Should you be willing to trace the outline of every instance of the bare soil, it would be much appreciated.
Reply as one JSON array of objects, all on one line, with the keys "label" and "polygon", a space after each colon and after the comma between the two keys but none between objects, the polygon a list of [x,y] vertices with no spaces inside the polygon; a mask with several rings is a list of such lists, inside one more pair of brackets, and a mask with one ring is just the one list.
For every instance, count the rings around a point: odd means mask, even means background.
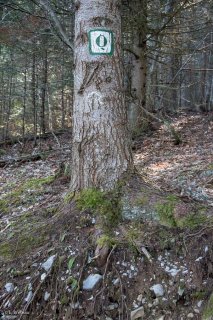
[{"label": "bare soil", "polygon": [[[193,227],[186,224],[182,226],[167,226],[158,219],[143,217],[143,213],[134,219],[122,219],[118,224],[113,226],[110,235],[112,239],[110,251],[106,262],[103,267],[98,266],[95,251],[94,236],[97,218],[93,212],[86,211],[80,212],[73,202],[66,201],[69,188],[69,173],[68,166],[71,149],[69,132],[61,136],[57,140],[53,137],[41,142],[39,147],[32,149],[32,142],[5,147],[0,160],[8,161],[6,166],[0,170],[0,310],[6,319],[107,319],[131,319],[131,312],[140,308],[143,320],[167,320],[204,319],[205,309],[213,288],[213,129],[212,114],[201,114],[181,115],[173,120],[172,124],[182,137],[182,144],[176,146],[167,128],[161,126],[159,130],[143,136],[135,142],[135,163],[139,176],[130,180],[125,190],[130,200],[142,207],[147,206],[147,199],[154,203],[163,197],[176,196],[180,201],[175,209],[177,220],[194,208],[205,213],[208,219]],[[91,291],[83,290],[83,283],[89,274],[100,274],[102,279]],[[43,159],[24,163],[8,160],[35,153],[42,153]],[[54,264],[47,272],[41,265],[51,256],[55,256]],[[159,297],[151,288],[156,285],[161,285],[163,292]],[[4,286],[9,283],[13,284],[13,289],[9,293]]]}]

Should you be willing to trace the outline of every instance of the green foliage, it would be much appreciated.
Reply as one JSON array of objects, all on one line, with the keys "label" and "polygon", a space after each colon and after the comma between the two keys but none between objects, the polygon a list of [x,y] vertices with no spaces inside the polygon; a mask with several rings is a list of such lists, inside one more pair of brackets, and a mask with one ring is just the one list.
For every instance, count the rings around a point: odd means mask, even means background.
[{"label": "green foliage", "polygon": [[60,302],[62,305],[68,305],[69,303],[69,297],[65,294],[61,297]]},{"label": "green foliage", "polygon": [[116,244],[116,240],[112,237],[110,235],[104,234],[97,240],[97,244],[102,247],[106,245],[110,247],[112,247]]},{"label": "green foliage", "polygon": [[191,213],[185,217],[180,219],[176,221],[177,226],[181,228],[187,227],[188,228],[192,229],[197,227],[203,224],[207,221],[207,217],[204,214],[200,213]]},{"label": "green foliage", "polygon": [[155,207],[157,212],[159,216],[160,222],[165,225],[170,227],[174,227],[177,226],[173,213],[174,213],[175,206],[178,201],[177,197],[173,195],[169,195],[164,203],[157,203]]},{"label": "green foliage", "polygon": [[97,189],[90,188],[92,189],[86,189],[81,191],[76,197],[77,206],[81,210],[89,210],[93,212],[98,216],[102,218],[102,222],[103,226],[108,227],[116,226],[114,225],[120,220],[121,216],[121,210],[120,195],[119,191],[115,190],[111,192],[103,192]]},{"label": "green foliage", "polygon": [[0,156],[4,156],[6,153],[7,152],[3,149],[0,149]]},{"label": "green foliage", "polygon": [[202,320],[209,320],[212,316],[213,318],[213,293],[212,293],[205,308],[203,312],[203,315]]},{"label": "green foliage", "polygon": [[195,291],[197,292],[193,292],[191,295],[191,297],[198,300],[202,300],[205,299],[206,295],[206,291]]},{"label": "green foliage", "polygon": [[8,205],[9,205],[7,200],[5,199],[0,199],[0,213],[3,214],[7,214],[9,211]]},{"label": "green foliage", "polygon": [[75,257],[71,257],[68,262],[68,269],[71,270],[73,268],[74,264],[76,258]]}]

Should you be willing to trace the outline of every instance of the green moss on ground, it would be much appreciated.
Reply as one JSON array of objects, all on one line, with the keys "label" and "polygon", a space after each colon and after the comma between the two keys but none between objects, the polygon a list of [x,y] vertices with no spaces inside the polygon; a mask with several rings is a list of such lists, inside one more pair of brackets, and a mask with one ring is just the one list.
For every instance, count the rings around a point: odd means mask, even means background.
[{"label": "green moss on ground", "polygon": [[34,249],[40,246],[46,242],[48,238],[47,230],[46,229],[46,224],[45,226],[28,230],[26,229],[25,231],[21,230],[17,230],[13,235],[11,239],[7,239],[3,240],[0,244],[0,261],[3,260],[3,261],[10,260],[31,252]]},{"label": "green moss on ground", "polygon": [[[55,180],[54,176],[47,176],[49,177],[41,178],[35,178],[27,180],[24,184],[17,186],[11,191],[0,199],[0,211],[1,213],[6,214],[10,211],[10,207],[15,205],[18,206],[28,202],[33,203],[35,200],[35,196],[39,194],[43,193],[44,187],[46,185],[52,184],[51,183]],[[29,194],[29,190],[35,190],[35,192],[33,195]]]},{"label": "green moss on ground", "polygon": [[176,227],[177,225],[174,216],[174,211],[175,207],[178,202],[178,198],[176,196],[172,195],[171,195],[167,197],[165,202],[156,204],[155,207],[161,223],[169,227]]},{"label": "green moss on ground", "polygon": [[189,212],[183,217],[175,217],[174,213],[175,211],[176,205],[181,202],[180,201],[176,196],[172,195],[171,195],[166,198],[166,201],[159,203],[156,204],[155,207],[161,223],[166,226],[169,227],[189,228],[192,229],[200,226],[206,223],[208,220],[207,216],[205,214],[205,209],[201,209],[197,208],[195,212]]},{"label": "green moss on ground", "polygon": [[213,315],[213,293],[212,293],[205,308],[204,309],[202,317],[202,320],[208,320],[212,319]]}]

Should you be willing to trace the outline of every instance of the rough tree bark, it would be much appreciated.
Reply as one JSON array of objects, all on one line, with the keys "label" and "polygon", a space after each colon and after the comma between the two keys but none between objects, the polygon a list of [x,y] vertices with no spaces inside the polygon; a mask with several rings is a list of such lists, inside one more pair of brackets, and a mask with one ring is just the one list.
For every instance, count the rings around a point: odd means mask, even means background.
[{"label": "rough tree bark", "polygon": [[[124,100],[123,79],[123,73],[121,61],[121,33],[120,0],[82,0],[76,2],[75,33],[75,45],[74,98],[73,121],[73,140],[72,163],[71,190],[78,190],[92,187],[96,187],[102,190],[108,190],[112,189],[125,172],[131,168],[132,164],[132,160],[129,135],[127,128],[127,118]],[[91,54],[89,47],[89,32],[94,29],[105,31],[112,31],[111,43],[115,42],[112,54]],[[101,32],[95,41],[95,47],[99,46],[100,51],[105,52],[106,39]]]}]

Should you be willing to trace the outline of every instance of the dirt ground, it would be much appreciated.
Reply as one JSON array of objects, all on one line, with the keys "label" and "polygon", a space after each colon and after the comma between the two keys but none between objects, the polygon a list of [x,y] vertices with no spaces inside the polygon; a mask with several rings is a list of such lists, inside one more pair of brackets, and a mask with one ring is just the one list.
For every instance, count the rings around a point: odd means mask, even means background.
[{"label": "dirt ground", "polygon": [[[213,315],[213,147],[213,114],[182,114],[172,120],[172,124],[181,137],[182,142],[176,146],[167,126],[162,126],[156,131],[145,134],[134,142],[134,151],[135,165],[142,182],[133,179],[125,190],[141,210],[139,216],[122,218],[119,222],[113,225],[110,234],[110,250],[104,265],[99,266],[95,251],[94,238],[97,216],[89,210],[80,211],[70,199],[69,190],[69,162],[71,150],[71,139],[69,131],[57,138],[51,137],[43,141],[34,149],[30,141],[24,145],[20,143],[2,148],[0,160],[7,161],[0,171],[0,319],[99,319],[104,320],[129,319],[160,320],[211,319]],[[156,198],[165,196],[166,206],[158,205],[167,221],[152,216],[146,217],[143,208],[147,199],[147,193]],[[17,161],[22,155],[41,154],[41,160],[25,162]],[[191,208],[199,219],[196,223],[185,217],[186,208]],[[92,289],[85,288],[89,275],[100,279]],[[171,221],[170,208],[174,209],[174,216]]]}]

